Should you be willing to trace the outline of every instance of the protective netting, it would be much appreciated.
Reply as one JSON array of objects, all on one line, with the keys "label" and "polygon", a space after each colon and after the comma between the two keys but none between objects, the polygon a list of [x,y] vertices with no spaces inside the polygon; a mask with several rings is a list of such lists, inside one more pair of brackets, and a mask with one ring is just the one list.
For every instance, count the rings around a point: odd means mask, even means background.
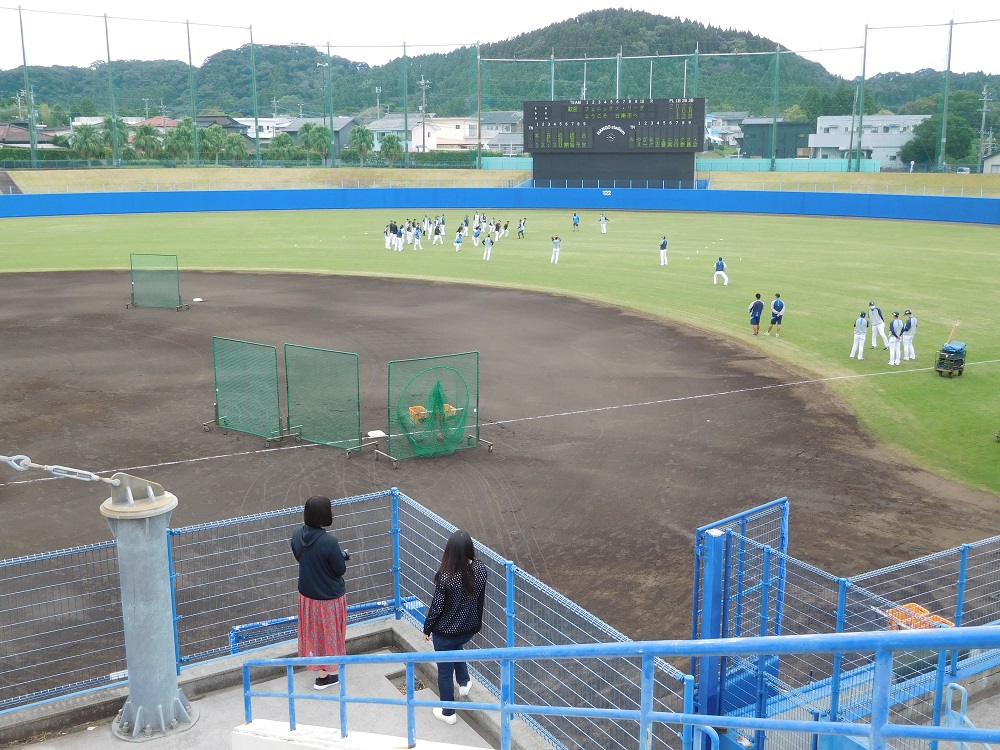
[{"label": "protective netting", "polygon": [[288,430],[301,436],[304,440],[351,450],[359,447],[361,442],[359,360],[358,354],[294,345],[285,343],[284,349],[288,419]]},{"label": "protective netting", "polygon": [[268,439],[282,435],[278,383],[277,351],[275,347],[256,343],[213,336],[213,353],[216,399],[216,417],[220,427],[255,435]]},{"label": "protective netting", "polygon": [[476,446],[479,435],[478,407],[479,403],[479,351],[390,362],[388,368],[388,452],[395,458],[402,459],[417,456],[434,456],[450,454],[461,448]]},{"label": "protective netting", "polygon": [[177,308],[181,306],[179,282],[178,260],[176,255],[148,254],[130,254],[131,272],[131,303],[133,307],[154,308]]}]

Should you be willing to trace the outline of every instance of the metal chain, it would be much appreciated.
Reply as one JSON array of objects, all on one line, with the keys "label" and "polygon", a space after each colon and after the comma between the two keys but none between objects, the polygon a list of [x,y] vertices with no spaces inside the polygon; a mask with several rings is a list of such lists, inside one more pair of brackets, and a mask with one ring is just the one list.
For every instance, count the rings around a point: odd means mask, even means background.
[{"label": "metal chain", "polygon": [[92,472],[58,465],[44,465],[33,463],[27,455],[6,456],[0,455],[0,462],[4,462],[17,471],[26,471],[30,468],[46,471],[57,477],[76,479],[81,481],[92,482],[98,481],[107,483],[113,486],[120,486],[120,480],[101,477]]}]

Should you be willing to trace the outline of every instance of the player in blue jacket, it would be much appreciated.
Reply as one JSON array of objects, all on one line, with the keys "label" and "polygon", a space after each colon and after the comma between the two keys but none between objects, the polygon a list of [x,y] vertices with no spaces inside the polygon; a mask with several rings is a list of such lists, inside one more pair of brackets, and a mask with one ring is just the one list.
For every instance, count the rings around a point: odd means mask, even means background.
[{"label": "player in blue jacket", "polygon": [[779,337],[783,314],[785,309],[785,304],[780,298],[780,294],[776,293],[775,298],[771,305],[771,317],[769,327],[764,335],[769,335],[773,327],[777,327],[775,335]]},{"label": "player in blue jacket", "polygon": [[755,293],[755,299],[748,308],[748,312],[750,315],[750,322],[753,331],[753,335],[757,336],[759,333],[760,320],[764,309],[764,303],[762,302],[760,293]]},{"label": "player in blue jacket", "polygon": [[717,284],[720,275],[724,281],[724,285],[728,285],[729,278],[725,272],[727,266],[722,257],[720,256],[718,260],[715,264],[715,272],[713,278],[713,284]]}]

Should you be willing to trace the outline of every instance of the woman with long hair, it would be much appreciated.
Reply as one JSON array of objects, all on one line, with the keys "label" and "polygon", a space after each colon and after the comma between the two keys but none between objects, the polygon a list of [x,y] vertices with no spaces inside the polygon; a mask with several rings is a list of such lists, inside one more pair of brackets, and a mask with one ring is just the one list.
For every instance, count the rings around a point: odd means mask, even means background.
[{"label": "woman with long hair", "polygon": [[[476,557],[474,544],[470,534],[457,529],[447,541],[439,567],[434,577],[435,590],[425,621],[423,630],[425,640],[432,640],[435,651],[458,651],[481,630],[487,575],[486,565]],[[454,680],[459,683],[459,695],[468,696],[471,686],[471,680],[466,661],[438,662],[438,684],[440,701],[454,701]],[[434,716],[448,724],[454,724],[458,721],[453,708],[433,708]]]},{"label": "woman with long hair", "polygon": [[[348,553],[342,550],[336,537],[324,530],[333,524],[331,501],[327,497],[315,496],[307,500],[304,507],[304,525],[296,530],[290,542],[292,551],[299,564],[298,579],[298,655],[302,657],[346,655],[347,607],[344,578]],[[320,670],[314,684],[315,689],[322,690],[339,682],[338,664],[308,665],[307,670]]]}]

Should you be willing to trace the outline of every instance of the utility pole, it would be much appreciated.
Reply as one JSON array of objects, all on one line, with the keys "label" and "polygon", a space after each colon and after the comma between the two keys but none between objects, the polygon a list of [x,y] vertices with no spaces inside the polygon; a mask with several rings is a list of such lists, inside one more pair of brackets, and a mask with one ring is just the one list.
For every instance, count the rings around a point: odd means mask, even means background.
[{"label": "utility pole", "polygon": [[144,103],[145,107],[145,119],[147,120],[149,119],[150,103],[150,98],[143,98]]},{"label": "utility pole", "polygon": [[987,153],[988,143],[986,137],[986,118],[989,107],[990,98],[989,97],[988,87],[984,85],[981,102],[982,102],[981,115],[982,113],[979,143],[978,173],[982,175],[984,159],[990,154]]},{"label": "utility pole", "polygon": [[272,97],[272,117],[276,119],[277,117],[277,102],[276,97]]},{"label": "utility pole", "polygon": [[380,95],[383,89],[379,86],[375,86],[376,100],[376,106],[377,110],[376,115],[376,119],[380,119],[381,115],[380,110]]},{"label": "utility pole", "polygon": [[421,108],[422,117],[421,121],[422,135],[422,152],[426,154],[426,91],[431,85],[431,81],[426,80],[422,73],[418,86],[421,90],[422,103]]}]

